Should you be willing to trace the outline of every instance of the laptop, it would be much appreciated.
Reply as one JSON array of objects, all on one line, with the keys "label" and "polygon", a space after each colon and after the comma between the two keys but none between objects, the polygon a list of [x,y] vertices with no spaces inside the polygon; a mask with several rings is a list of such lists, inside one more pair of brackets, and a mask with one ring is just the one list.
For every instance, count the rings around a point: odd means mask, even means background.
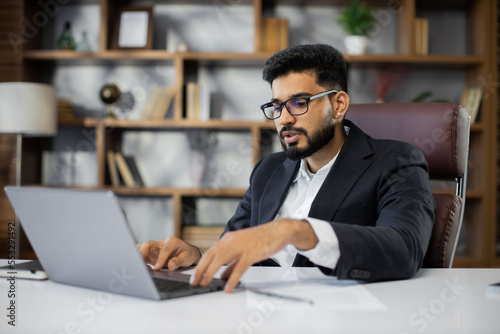
[{"label": "laptop", "polygon": [[4,189],[41,264],[51,280],[59,283],[148,299],[159,300],[188,296],[222,290],[225,284],[224,280],[216,279],[207,287],[194,287],[189,284],[190,275],[181,272],[164,270],[154,271],[148,268],[139,251],[116,195],[112,191],[63,189],[40,187],[8,186]]}]

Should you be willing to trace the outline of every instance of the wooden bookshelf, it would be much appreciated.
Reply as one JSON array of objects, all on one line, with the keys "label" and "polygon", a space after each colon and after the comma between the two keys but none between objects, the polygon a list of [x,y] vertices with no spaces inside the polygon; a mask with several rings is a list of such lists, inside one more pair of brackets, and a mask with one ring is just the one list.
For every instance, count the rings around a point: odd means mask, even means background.
[{"label": "wooden bookshelf", "polygon": [[[158,49],[144,50],[116,50],[111,48],[111,40],[114,23],[114,14],[121,5],[141,5],[141,1],[98,0],[89,2],[77,1],[72,6],[80,6],[90,4],[99,8],[98,30],[101,34],[95,52],[58,51],[44,47],[44,32],[50,28],[40,27],[40,33],[30,39],[20,56],[22,63],[23,80],[44,81],[44,71],[54,71],[60,66],[80,66],[90,64],[106,68],[122,64],[137,66],[162,63],[171,66],[175,75],[176,98],[171,118],[160,121],[86,118],[60,121],[60,125],[80,132],[82,127],[95,131],[98,179],[96,189],[110,189],[121,196],[154,197],[168,197],[173,199],[175,234],[182,237],[184,224],[181,209],[185,198],[207,197],[218,198],[242,198],[245,189],[181,189],[173,187],[135,188],[111,187],[106,174],[106,150],[116,146],[121,142],[120,136],[127,131],[182,131],[186,129],[210,129],[226,132],[247,131],[251,136],[254,163],[263,155],[262,134],[272,132],[274,128],[273,122],[259,121],[231,121],[212,119],[206,122],[184,119],[183,101],[185,84],[197,76],[192,75],[199,66],[211,65],[237,68],[251,65],[261,67],[271,54],[263,51],[263,42],[260,37],[262,18],[276,12],[277,6],[290,6],[302,10],[315,6],[333,7],[346,5],[347,1],[335,2],[320,0],[297,1],[293,0],[248,0],[231,2],[230,6],[250,6],[252,10],[253,33],[252,52],[173,52]],[[464,74],[466,87],[498,82],[496,57],[497,5],[494,0],[449,1],[445,2],[406,0],[397,8],[396,53],[386,54],[345,55],[350,67],[375,68],[395,64],[417,71],[421,69],[438,72],[452,68]],[[467,220],[465,228],[470,233],[464,237],[464,254],[457,255],[455,267],[499,266],[500,260],[495,251],[498,240],[498,225],[496,216],[497,178],[497,93],[492,93],[482,100],[479,119],[471,128],[471,140],[470,153],[471,169],[468,183],[466,208]],[[414,20],[424,11],[439,13],[450,11],[465,13],[467,24],[463,37],[468,51],[463,55],[430,53],[426,55],[417,55],[415,48]],[[161,6],[193,4],[212,9],[213,3],[200,0],[177,1],[155,1],[153,6]],[[22,16],[29,17],[41,10],[36,2],[25,0],[17,22]],[[386,1],[369,2],[385,10],[389,6]],[[37,155],[42,153],[28,150],[29,154]],[[106,132],[110,129],[117,129],[111,135]],[[5,14],[1,11],[0,18],[5,18]],[[486,87],[485,91],[491,91],[491,87]],[[196,229],[191,229],[190,233],[196,233]]]}]

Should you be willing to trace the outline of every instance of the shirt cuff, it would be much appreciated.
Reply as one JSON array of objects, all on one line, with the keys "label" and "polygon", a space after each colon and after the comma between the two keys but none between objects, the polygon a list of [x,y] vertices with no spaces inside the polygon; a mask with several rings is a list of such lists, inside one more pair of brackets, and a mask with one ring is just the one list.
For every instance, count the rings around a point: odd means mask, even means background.
[{"label": "shirt cuff", "polygon": [[328,222],[314,218],[307,217],[306,219],[311,226],[319,241],[315,248],[305,251],[298,250],[298,253],[308,258],[312,262],[320,266],[332,269],[336,267],[340,254],[339,244],[337,236],[332,227]]}]

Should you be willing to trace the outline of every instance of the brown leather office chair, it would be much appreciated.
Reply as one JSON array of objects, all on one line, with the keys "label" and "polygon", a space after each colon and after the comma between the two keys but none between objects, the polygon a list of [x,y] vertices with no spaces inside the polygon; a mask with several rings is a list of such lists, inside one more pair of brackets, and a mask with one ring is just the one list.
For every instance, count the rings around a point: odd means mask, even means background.
[{"label": "brown leather office chair", "polygon": [[384,103],[380,104],[352,104],[345,116],[373,138],[401,140],[414,144],[422,150],[429,166],[429,172],[431,180],[456,180],[456,193],[433,192],[433,196],[436,202],[435,215],[435,221],[430,242],[424,260],[423,266],[429,268],[448,268],[452,267],[464,213],[470,122],[467,110],[459,104],[445,103]]}]

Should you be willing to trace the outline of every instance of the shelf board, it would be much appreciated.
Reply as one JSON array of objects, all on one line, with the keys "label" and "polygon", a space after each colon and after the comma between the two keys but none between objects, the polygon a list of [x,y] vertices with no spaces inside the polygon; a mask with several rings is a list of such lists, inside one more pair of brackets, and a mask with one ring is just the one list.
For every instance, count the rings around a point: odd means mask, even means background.
[{"label": "shelf board", "polygon": [[265,121],[260,122],[258,121],[236,121],[214,120],[205,121],[191,120],[167,120],[161,121],[137,120],[122,120],[111,119],[103,121],[106,127],[127,128],[171,128],[206,128],[229,129],[250,129],[254,127],[265,128],[274,128],[274,123]]},{"label": "shelf board", "polygon": [[23,186],[56,188],[65,189],[85,190],[90,191],[111,191],[118,195],[131,196],[149,196],[170,197],[174,196],[189,197],[234,197],[239,198],[244,196],[246,189],[241,188],[185,188],[163,187],[134,187],[136,188],[121,186],[123,187],[116,187],[106,186],[102,187],[92,186],[50,186],[38,184],[23,184]]},{"label": "shelf board", "polygon": [[270,121],[236,121],[214,120],[205,121],[191,120],[180,120],[166,119],[161,121],[149,120],[124,120],[109,118],[97,119],[99,118],[76,118],[73,120],[60,120],[58,125],[65,126],[97,126],[101,124],[106,127],[137,129],[166,129],[170,128],[174,129],[185,128],[203,128],[228,129],[242,129],[242,130],[255,128],[274,129],[274,122]]},{"label": "shelf board", "polygon": [[102,52],[86,52],[72,51],[50,50],[25,50],[22,58],[29,60],[51,60],[55,61],[66,60],[110,60],[114,61],[123,60],[134,60],[138,61],[145,60],[172,60],[178,58],[189,60],[209,60],[213,61],[238,60],[256,60],[263,61],[270,57],[272,53],[248,53],[214,52],[196,52],[174,53],[163,50],[109,50]]},{"label": "shelf board", "polygon": [[[117,61],[121,60],[136,61],[149,61],[153,60],[160,61],[178,59],[201,61],[263,61],[269,58],[273,54],[268,52],[246,53],[216,52],[196,52],[174,53],[162,50],[109,50],[101,52],[93,52],[89,53],[74,51],[46,50],[25,50],[23,58],[27,60],[76,61],[104,61],[108,60]],[[352,55],[344,54],[345,60],[351,63],[387,63],[410,64],[475,65],[479,65],[483,63],[483,58],[479,56],[469,55],[429,55],[425,56],[413,55],[389,54],[374,54]]]},{"label": "shelf board", "polygon": [[176,54],[161,50],[111,50],[103,52],[86,52],[72,51],[50,50],[28,50],[24,52],[24,59],[43,60],[109,60],[132,59],[141,59],[148,60],[153,59],[158,60],[171,59],[175,59],[175,55]]},{"label": "shelf board", "polygon": [[75,126],[90,127],[94,127],[98,125],[101,120],[96,118],[75,118],[73,119],[64,119],[58,120],[58,125],[63,126]]},{"label": "shelf board", "polygon": [[480,132],[484,131],[484,125],[482,123],[478,122],[479,123],[472,123],[470,127],[470,131],[473,132]]},{"label": "shelf board", "polygon": [[483,62],[483,58],[479,56],[465,55],[429,55],[425,56],[415,55],[382,54],[365,54],[363,55],[344,55],[347,62],[358,63],[385,63],[418,64],[443,64],[466,65],[479,65]]},{"label": "shelf board", "polygon": [[469,199],[479,199],[479,200],[483,198],[483,192],[479,190],[466,190],[466,200]]},{"label": "shelf board", "polygon": [[488,267],[488,262],[485,260],[477,257],[457,255],[454,260],[453,268],[481,268]]},{"label": "shelf board", "polygon": [[[483,193],[479,190],[467,190],[466,193],[466,199],[472,200],[476,200],[484,198],[483,197]],[[455,195],[455,189],[432,189],[432,193],[439,194],[446,194]]]},{"label": "shelf board", "polygon": [[164,196],[168,197],[172,196],[193,197],[243,197],[246,190],[245,189],[229,188],[196,188],[192,189],[184,188],[173,188],[165,187],[151,188],[139,187],[135,188],[119,187],[104,188],[112,191],[118,195],[129,196]]}]

